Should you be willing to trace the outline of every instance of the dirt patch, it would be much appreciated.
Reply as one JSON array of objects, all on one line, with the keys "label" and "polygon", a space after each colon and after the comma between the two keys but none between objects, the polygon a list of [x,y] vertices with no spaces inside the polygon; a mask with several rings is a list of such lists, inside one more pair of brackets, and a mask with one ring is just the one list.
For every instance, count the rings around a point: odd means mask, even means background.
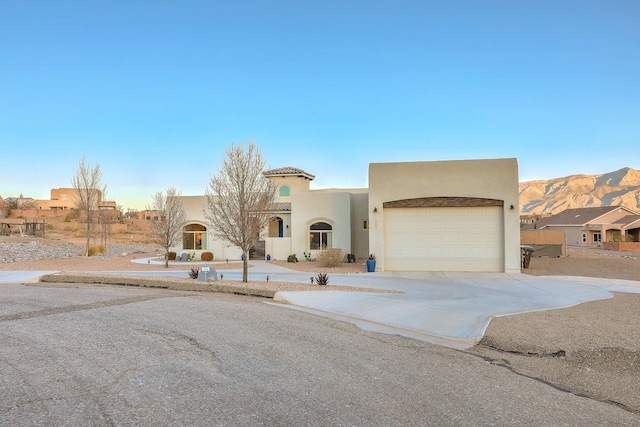
[{"label": "dirt patch", "polygon": [[366,263],[364,259],[359,259],[354,263],[345,263],[337,267],[323,267],[317,262],[303,260],[294,263],[281,260],[274,260],[268,261],[269,263],[293,270],[312,273],[323,272],[321,273],[340,274],[358,274],[367,272]]},{"label": "dirt patch", "polygon": [[[482,340],[472,351],[492,362],[506,367],[518,373],[535,378],[571,392],[618,405],[636,413],[640,413],[640,319],[640,294],[615,293],[613,298],[585,303],[569,308],[543,311],[493,318]],[[533,258],[531,268],[522,272],[535,275],[570,275],[632,280],[640,280],[640,261],[635,254],[615,253],[593,250],[570,249],[568,258]]]}]

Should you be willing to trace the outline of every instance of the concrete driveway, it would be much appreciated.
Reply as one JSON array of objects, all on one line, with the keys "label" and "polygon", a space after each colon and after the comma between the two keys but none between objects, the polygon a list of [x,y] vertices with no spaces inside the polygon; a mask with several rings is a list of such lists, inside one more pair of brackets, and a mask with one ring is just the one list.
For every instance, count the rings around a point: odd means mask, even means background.
[{"label": "concrete driveway", "polygon": [[[485,273],[411,273],[384,272],[359,274],[330,274],[330,284],[396,290],[402,294],[327,291],[277,292],[274,302],[287,303],[289,307],[354,323],[361,328],[416,338],[456,348],[467,348],[481,339],[492,317],[533,311],[567,307],[587,301],[610,298],[613,291],[640,293],[640,282],[609,279],[557,276],[531,276],[523,274]],[[263,280],[269,274],[270,280],[309,283],[312,273],[297,272],[253,259],[249,280]],[[0,272],[0,281],[15,281],[35,280],[44,272]],[[241,270],[224,270],[223,275],[229,279],[241,279]],[[186,271],[174,271],[175,276],[186,276]],[[163,272],[144,272],[151,275],[168,274]],[[139,274],[143,272],[117,272]],[[208,263],[214,268],[216,263]]]},{"label": "concrete driveway", "polygon": [[[488,273],[454,273],[450,272],[418,273],[383,272],[375,273],[341,275],[337,274],[330,275],[330,284],[396,290],[403,294],[313,291],[297,292],[277,292],[274,301],[290,303],[292,307],[357,324],[361,328],[412,337],[456,348],[468,348],[481,339],[492,317],[533,311],[567,307],[588,301],[610,298],[613,291],[635,293],[640,293],[640,282],[622,280],[559,276],[533,276],[522,274]],[[249,279],[263,279],[268,273],[272,280],[310,283],[311,273],[294,272],[263,262],[253,261]],[[224,272],[227,278],[240,278],[240,272]]]}]

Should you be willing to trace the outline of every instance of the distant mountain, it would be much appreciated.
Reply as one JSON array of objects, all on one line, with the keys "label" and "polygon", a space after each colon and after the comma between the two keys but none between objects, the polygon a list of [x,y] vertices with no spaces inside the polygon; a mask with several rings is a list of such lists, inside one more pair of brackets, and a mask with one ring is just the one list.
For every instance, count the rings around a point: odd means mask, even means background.
[{"label": "distant mountain", "polygon": [[539,180],[520,183],[520,213],[525,214],[555,214],[571,208],[623,205],[633,210],[640,212],[640,171],[627,167],[616,171],[600,175],[575,175],[547,180]]}]

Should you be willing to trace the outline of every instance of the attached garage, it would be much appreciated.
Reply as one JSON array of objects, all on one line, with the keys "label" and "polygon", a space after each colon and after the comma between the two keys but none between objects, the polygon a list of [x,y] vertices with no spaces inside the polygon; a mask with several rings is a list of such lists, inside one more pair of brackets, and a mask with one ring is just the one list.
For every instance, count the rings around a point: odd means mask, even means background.
[{"label": "attached garage", "polygon": [[[447,206],[427,207],[413,206],[395,207],[398,203],[386,203],[383,211],[385,271],[460,271],[501,272],[505,271],[505,259],[502,201],[490,201],[489,206]],[[422,198],[419,204],[425,204]],[[478,204],[472,199],[471,204]]]}]

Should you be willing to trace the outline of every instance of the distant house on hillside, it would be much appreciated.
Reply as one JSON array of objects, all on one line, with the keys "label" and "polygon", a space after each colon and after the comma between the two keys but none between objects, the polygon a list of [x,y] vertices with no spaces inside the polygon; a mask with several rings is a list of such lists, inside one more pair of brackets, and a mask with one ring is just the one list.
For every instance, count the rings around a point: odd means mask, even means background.
[{"label": "distant house on hillside", "polygon": [[602,246],[602,242],[640,242],[640,214],[623,206],[610,206],[606,207],[599,207],[568,209],[550,217],[542,218],[532,225],[534,229],[564,230],[566,235],[566,241],[568,245],[589,247],[590,246]]}]

